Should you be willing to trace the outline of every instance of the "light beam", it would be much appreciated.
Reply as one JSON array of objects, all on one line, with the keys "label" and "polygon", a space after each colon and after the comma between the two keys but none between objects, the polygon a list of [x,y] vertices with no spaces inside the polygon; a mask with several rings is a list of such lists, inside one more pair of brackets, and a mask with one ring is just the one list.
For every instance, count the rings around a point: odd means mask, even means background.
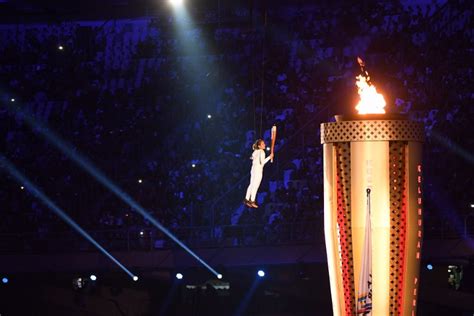
[{"label": "light beam", "polygon": [[107,188],[118,197],[141,215],[193,257],[215,275],[217,276],[220,274],[215,270],[175,236],[158,221],[149,214],[150,213],[140,205],[129,195],[116,185],[101,171],[89,160],[78,151],[64,141],[50,129],[39,122],[29,113],[16,107],[7,106],[8,109],[13,110],[20,113],[33,130],[38,132],[48,141],[56,147],[68,157],[86,171],[99,182]]},{"label": "light beam", "polygon": [[134,275],[121,263],[96,241],[84,230],[70,217],[61,209],[50,199],[35,185],[24,175],[2,154],[0,154],[0,166],[12,176],[18,182],[22,184],[24,183],[30,192],[43,202],[47,206],[63,220],[69,225],[73,228],[79,233],[87,240],[92,243],[95,247],[105,255],[131,277]]}]

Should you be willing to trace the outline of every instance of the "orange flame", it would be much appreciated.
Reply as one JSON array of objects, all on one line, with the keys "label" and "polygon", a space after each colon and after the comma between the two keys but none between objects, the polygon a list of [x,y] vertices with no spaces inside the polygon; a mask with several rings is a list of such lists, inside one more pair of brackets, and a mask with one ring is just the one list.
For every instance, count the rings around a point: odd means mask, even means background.
[{"label": "orange flame", "polygon": [[356,84],[358,88],[358,93],[360,97],[360,102],[355,106],[359,114],[381,114],[385,113],[385,109],[386,102],[382,94],[378,93],[375,87],[369,82],[370,78],[362,75],[360,75],[355,78],[357,79]]}]

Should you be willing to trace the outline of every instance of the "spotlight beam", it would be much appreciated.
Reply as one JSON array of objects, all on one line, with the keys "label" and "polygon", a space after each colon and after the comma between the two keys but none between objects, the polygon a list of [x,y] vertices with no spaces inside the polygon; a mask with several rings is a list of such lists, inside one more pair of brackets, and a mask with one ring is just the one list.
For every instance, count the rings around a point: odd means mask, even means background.
[{"label": "spotlight beam", "polygon": [[459,145],[447,137],[436,131],[432,131],[432,135],[434,140],[440,144],[448,149],[455,154],[461,157],[471,164],[474,164],[474,155],[470,152]]},{"label": "spotlight beam", "polygon": [[40,133],[43,137],[86,171],[99,182],[115,194],[119,198],[140,214],[162,232],[187,252],[216,276],[220,274],[215,270],[188,247],[176,237],[158,221],[154,218],[140,205],[129,195],[116,185],[90,161],[77,150],[72,148],[72,146],[68,144],[46,126],[37,121],[30,113],[25,110],[21,110],[17,107],[14,107],[7,105],[7,108],[21,114],[32,129]]},{"label": "spotlight beam", "polygon": [[250,288],[246,293],[244,297],[234,313],[233,312],[233,316],[238,316],[245,315],[246,310],[252,299],[260,283],[260,278],[255,278]]},{"label": "spotlight beam", "polygon": [[24,175],[2,154],[0,152],[0,166],[8,172],[18,183],[22,184],[26,184],[27,189],[29,190],[39,199],[63,220],[80,234],[87,240],[92,243],[95,247],[111,260],[133,279],[134,275],[130,271],[104,248],[96,241],[84,230],[70,217],[61,209],[50,199]]}]

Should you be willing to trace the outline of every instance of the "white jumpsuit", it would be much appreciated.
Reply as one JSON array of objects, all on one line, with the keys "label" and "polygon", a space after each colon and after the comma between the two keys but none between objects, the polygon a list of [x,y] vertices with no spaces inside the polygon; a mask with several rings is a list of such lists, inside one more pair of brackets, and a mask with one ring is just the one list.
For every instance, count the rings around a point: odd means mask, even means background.
[{"label": "white jumpsuit", "polygon": [[265,153],[263,149],[258,149],[253,151],[252,158],[253,161],[251,171],[251,176],[250,183],[247,190],[246,196],[246,200],[255,201],[257,192],[261,182],[263,175],[263,169],[265,164],[270,160],[270,156],[265,159]]}]

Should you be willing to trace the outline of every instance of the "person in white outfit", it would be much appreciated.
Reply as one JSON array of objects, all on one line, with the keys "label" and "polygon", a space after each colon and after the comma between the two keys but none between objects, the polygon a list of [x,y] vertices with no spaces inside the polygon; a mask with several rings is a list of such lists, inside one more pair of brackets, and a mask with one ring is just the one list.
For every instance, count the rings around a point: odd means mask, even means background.
[{"label": "person in white outfit", "polygon": [[248,186],[244,203],[246,206],[254,208],[258,208],[258,205],[256,203],[256,197],[263,175],[263,169],[265,164],[275,156],[271,154],[267,157],[265,157],[265,143],[262,139],[258,139],[253,145],[252,147],[254,151],[251,158],[252,160],[251,177],[249,186]]}]

